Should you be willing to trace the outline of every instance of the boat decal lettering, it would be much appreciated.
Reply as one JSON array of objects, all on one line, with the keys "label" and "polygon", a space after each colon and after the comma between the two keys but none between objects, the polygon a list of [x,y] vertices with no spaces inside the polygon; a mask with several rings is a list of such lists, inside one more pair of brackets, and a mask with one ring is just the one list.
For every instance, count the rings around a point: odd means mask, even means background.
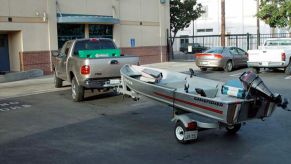
[{"label": "boat decal lettering", "polygon": [[194,100],[199,101],[213,105],[215,105],[221,107],[223,106],[223,103],[213,101],[205,99],[203,99],[198,97],[194,97]]},{"label": "boat decal lettering", "polygon": [[[223,111],[213,108],[206,106],[202,106],[204,105],[197,104],[193,102],[191,102],[184,100],[172,97],[173,96],[169,96],[161,93],[155,92],[153,93],[159,96],[172,100],[176,100],[174,101],[180,102],[185,104],[190,105],[194,107],[195,107],[209,111],[219,114],[223,114]],[[222,105],[223,107],[223,104]]]}]

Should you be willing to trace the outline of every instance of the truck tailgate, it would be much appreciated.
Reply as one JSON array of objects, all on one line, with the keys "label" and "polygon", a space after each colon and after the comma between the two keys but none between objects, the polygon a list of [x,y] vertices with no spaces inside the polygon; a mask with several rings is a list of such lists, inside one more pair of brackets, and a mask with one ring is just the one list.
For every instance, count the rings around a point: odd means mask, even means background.
[{"label": "truck tailgate", "polygon": [[282,52],[283,54],[284,50],[273,50],[269,49],[271,50],[249,50],[248,53],[248,61],[251,62],[281,62],[282,60]]},{"label": "truck tailgate", "polygon": [[128,64],[134,64],[134,65],[138,64],[139,60],[139,58],[138,57],[130,56],[123,56],[125,57],[107,58],[98,58],[87,60],[89,61],[90,69],[90,78],[109,78],[120,77],[120,70],[123,65]]}]

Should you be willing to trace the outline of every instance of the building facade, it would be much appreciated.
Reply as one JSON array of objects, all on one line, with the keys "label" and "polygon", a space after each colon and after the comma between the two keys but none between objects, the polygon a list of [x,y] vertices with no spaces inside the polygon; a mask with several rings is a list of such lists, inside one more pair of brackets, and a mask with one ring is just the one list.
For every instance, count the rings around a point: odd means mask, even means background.
[{"label": "building facade", "polygon": [[169,2],[162,0],[0,0],[0,72],[23,71],[36,68],[44,70],[45,74],[50,74],[52,69],[51,66],[51,52],[60,48],[64,42],[71,39],[82,38],[103,37],[112,38],[125,54],[140,56],[141,64],[166,61],[167,57],[166,50],[167,41],[166,34],[170,22],[169,13]]}]

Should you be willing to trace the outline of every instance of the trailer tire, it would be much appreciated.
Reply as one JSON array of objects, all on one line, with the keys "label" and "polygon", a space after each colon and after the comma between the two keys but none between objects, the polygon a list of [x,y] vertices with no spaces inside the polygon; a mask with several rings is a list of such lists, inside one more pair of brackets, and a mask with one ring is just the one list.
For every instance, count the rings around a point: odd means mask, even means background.
[{"label": "trailer tire", "polygon": [[231,126],[227,126],[226,129],[228,134],[235,134],[239,131],[241,127],[241,123],[237,124],[235,124]]},{"label": "trailer tire", "polygon": [[285,74],[290,75],[291,75],[291,61],[290,59],[289,63],[285,69]]},{"label": "trailer tire", "polygon": [[178,142],[182,144],[187,144],[192,142],[196,140],[197,139],[191,140],[186,140],[184,139],[184,135],[187,130],[183,123],[181,121],[177,121],[175,127],[175,132],[174,130],[175,137]]},{"label": "trailer tire", "polygon": [[76,81],[75,77],[73,77],[71,87],[72,93],[72,97],[73,101],[78,102],[82,101],[84,98],[84,87],[78,85],[77,81]]},{"label": "trailer tire", "polygon": [[57,77],[56,72],[54,72],[54,82],[55,88],[61,88],[62,86],[63,80]]}]

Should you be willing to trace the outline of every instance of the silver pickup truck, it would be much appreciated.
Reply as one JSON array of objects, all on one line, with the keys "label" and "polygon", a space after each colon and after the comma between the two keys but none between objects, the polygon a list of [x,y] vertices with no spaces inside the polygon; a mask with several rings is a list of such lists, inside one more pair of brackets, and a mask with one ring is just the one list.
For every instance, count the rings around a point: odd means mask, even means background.
[{"label": "silver pickup truck", "polygon": [[72,95],[73,100],[78,102],[84,100],[84,92],[87,88],[92,90],[96,89],[103,90],[111,89],[115,85],[120,82],[120,70],[123,65],[128,64],[138,64],[140,58],[132,56],[125,56],[121,55],[119,50],[111,39],[97,38],[91,39],[80,39],[68,41],[64,44],[61,50],[52,54],[53,58],[52,57],[54,76],[54,82],[56,88],[62,87],[63,81],[67,81],[71,83]]}]

